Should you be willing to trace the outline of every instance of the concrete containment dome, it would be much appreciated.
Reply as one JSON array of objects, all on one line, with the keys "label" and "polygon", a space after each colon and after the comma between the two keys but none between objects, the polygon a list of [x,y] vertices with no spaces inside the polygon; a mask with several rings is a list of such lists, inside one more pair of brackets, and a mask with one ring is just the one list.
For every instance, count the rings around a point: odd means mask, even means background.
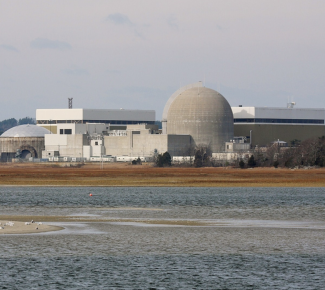
[{"label": "concrete containment dome", "polygon": [[28,125],[20,125],[12,128],[4,132],[1,136],[2,137],[44,137],[45,134],[50,134],[50,131],[42,127],[34,125],[26,124]]},{"label": "concrete containment dome", "polygon": [[232,110],[227,100],[220,94],[214,90],[200,86],[193,87],[182,92],[169,104],[167,115],[167,134],[187,135],[191,135],[194,141],[196,146],[201,144],[210,146],[212,152],[220,152],[224,151],[225,142],[229,141],[233,138],[234,130],[233,115]]}]

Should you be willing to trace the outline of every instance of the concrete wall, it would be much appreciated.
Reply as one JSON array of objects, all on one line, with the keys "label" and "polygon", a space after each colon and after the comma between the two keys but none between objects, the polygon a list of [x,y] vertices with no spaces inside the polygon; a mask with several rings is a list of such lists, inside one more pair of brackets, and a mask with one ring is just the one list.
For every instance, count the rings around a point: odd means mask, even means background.
[{"label": "concrete wall", "polygon": [[303,141],[304,140],[315,137],[320,137],[325,135],[325,125],[289,125],[255,124],[234,124],[234,136],[250,136],[250,130],[252,130],[252,144],[253,146],[257,145],[262,146],[266,145],[269,143],[277,140],[284,141],[290,144],[290,140],[291,141],[295,139]]},{"label": "concrete wall", "polygon": [[130,135],[126,135],[128,136],[105,136],[104,138],[104,142],[106,150],[105,154],[108,155],[117,156],[121,155],[130,156],[131,147],[130,142]]},{"label": "concrete wall", "polygon": [[83,146],[88,144],[87,134],[77,134],[75,135],[46,135],[45,137],[46,151],[59,151],[61,156],[78,157],[82,157],[83,155]]},{"label": "concrete wall", "polygon": [[204,87],[202,88],[195,88],[189,89],[177,96],[170,106],[167,116],[167,134],[178,135],[191,135],[197,146],[202,144],[210,146],[212,152],[219,152],[224,150],[224,143],[230,141],[233,137],[234,128],[233,115],[230,105],[225,98],[216,91]]},{"label": "concrete wall", "polygon": [[185,155],[186,151],[191,144],[191,137],[187,135],[172,135],[150,134],[131,134],[129,132],[127,136],[104,136],[104,142],[106,150],[106,155],[119,156],[152,156],[155,149],[160,153],[163,153],[167,151],[172,155]]}]

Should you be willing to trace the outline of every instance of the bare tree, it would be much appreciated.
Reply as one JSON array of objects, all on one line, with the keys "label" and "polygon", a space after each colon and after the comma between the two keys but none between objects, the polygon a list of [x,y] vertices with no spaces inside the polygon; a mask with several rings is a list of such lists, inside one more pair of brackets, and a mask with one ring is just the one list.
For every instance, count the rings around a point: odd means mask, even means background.
[{"label": "bare tree", "polygon": [[195,150],[195,158],[194,163],[195,167],[202,167],[211,166],[210,158],[211,158],[212,153],[210,144],[198,144]]}]

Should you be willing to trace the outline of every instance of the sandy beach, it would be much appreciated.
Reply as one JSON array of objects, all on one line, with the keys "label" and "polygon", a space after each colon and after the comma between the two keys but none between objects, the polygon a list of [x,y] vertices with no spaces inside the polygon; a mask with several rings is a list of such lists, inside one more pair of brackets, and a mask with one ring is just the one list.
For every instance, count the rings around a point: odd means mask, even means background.
[{"label": "sandy beach", "polygon": [[62,227],[55,226],[44,224],[41,222],[33,222],[35,223],[18,221],[6,220],[0,220],[0,235],[3,234],[26,234],[43,232],[56,231],[63,229]]},{"label": "sandy beach", "polygon": [[13,164],[7,164],[5,163],[0,165],[0,186],[136,186],[140,187],[147,186],[190,187],[325,187],[325,168],[309,169],[265,168],[242,169],[227,167],[205,167],[207,168],[178,167],[160,168],[154,167],[150,164],[136,165],[132,165],[125,163],[108,163],[104,164],[102,169],[100,164],[86,164],[80,167],[72,164],[35,164],[31,163]]}]

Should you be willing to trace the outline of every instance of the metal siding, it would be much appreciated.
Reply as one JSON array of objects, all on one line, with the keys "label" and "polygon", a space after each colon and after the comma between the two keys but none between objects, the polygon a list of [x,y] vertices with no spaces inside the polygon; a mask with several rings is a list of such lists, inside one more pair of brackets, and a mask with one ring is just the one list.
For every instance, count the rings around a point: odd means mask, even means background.
[{"label": "metal siding", "polygon": [[231,108],[233,113],[234,119],[241,118],[255,118],[255,107],[233,107]]},{"label": "metal siding", "polygon": [[231,107],[234,115],[234,119],[247,118],[252,118],[261,119],[265,118],[284,119],[320,119],[325,120],[325,109],[311,108],[283,108],[261,107]]},{"label": "metal siding", "polygon": [[36,109],[36,120],[94,120],[92,121],[100,120],[114,120],[121,121],[125,120],[130,121],[155,121],[155,110],[118,110],[84,109]]},{"label": "metal siding", "polygon": [[266,145],[271,142],[279,140],[284,141],[289,143],[295,139],[303,141],[310,138],[319,137],[325,135],[325,125],[296,125],[260,124],[256,124],[234,124],[234,136],[250,136],[250,130],[252,130],[252,144],[262,146]]},{"label": "metal siding", "polygon": [[130,121],[155,121],[155,111],[153,110],[97,110],[85,109],[84,112],[84,120],[114,120],[121,121],[125,120]]},{"label": "metal siding", "polygon": [[324,119],[325,115],[325,113],[324,109],[320,109],[292,108],[293,109],[287,108],[256,108],[256,113],[255,118],[267,118],[288,119]]}]

